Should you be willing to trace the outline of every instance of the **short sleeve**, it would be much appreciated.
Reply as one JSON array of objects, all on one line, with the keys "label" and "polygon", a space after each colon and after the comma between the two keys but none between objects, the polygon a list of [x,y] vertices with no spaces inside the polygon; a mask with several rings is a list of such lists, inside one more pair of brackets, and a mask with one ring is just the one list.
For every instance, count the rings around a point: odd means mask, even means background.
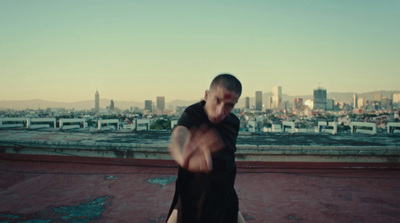
[{"label": "short sleeve", "polygon": [[191,129],[194,125],[193,114],[189,114],[192,113],[186,109],[181,116],[178,121],[177,124],[178,125],[186,127],[187,129]]}]

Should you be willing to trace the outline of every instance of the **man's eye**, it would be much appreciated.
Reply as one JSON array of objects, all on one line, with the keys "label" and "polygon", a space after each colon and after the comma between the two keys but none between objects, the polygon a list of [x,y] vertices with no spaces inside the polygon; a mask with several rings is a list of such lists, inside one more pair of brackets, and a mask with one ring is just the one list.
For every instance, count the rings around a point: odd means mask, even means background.
[{"label": "man's eye", "polygon": [[221,101],[221,100],[217,98],[216,101],[217,99],[217,103],[218,105]]}]

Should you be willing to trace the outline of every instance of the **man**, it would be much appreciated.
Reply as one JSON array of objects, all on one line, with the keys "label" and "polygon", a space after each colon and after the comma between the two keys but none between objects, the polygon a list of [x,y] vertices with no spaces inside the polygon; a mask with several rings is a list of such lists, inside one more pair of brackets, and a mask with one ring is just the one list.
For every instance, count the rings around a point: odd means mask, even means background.
[{"label": "man", "polygon": [[168,216],[167,222],[200,223],[211,223],[215,222],[222,223],[229,223],[244,222],[243,216],[239,212],[237,195],[234,186],[236,168],[234,152],[236,151],[236,141],[239,129],[240,121],[235,115],[231,113],[241,94],[242,88],[240,81],[230,74],[219,74],[212,82],[209,89],[205,93],[204,100],[188,107],[178,121],[177,126],[173,129],[169,146],[170,154],[179,166],[174,198]]}]

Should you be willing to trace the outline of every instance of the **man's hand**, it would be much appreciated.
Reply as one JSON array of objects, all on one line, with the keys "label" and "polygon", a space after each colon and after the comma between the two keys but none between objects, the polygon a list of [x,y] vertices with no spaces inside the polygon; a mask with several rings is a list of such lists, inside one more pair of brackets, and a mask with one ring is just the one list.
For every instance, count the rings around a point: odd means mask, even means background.
[{"label": "man's hand", "polygon": [[186,169],[192,172],[204,172],[208,173],[212,171],[212,163],[211,154],[223,148],[224,145],[217,132],[213,129],[208,128],[207,126],[203,125],[199,129],[193,128],[190,131],[190,137],[185,143],[182,150],[182,162],[181,166]]},{"label": "man's hand", "polygon": [[224,146],[224,144],[215,130],[208,128],[205,124],[198,129],[194,127],[190,130],[182,126],[178,126],[172,133],[171,142],[168,148],[171,154],[171,155],[180,166],[192,172],[211,172],[212,168],[212,162],[211,155],[215,152],[221,150]]}]

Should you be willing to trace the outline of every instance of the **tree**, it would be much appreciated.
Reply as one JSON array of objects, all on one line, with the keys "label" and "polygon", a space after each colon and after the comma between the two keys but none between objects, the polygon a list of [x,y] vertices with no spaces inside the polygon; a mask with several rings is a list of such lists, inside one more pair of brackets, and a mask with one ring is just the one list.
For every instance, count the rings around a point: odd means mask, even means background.
[{"label": "tree", "polygon": [[164,129],[166,130],[171,129],[171,121],[169,120],[160,119],[156,120],[156,121],[152,123],[150,128],[153,129],[160,130],[164,130]]}]

